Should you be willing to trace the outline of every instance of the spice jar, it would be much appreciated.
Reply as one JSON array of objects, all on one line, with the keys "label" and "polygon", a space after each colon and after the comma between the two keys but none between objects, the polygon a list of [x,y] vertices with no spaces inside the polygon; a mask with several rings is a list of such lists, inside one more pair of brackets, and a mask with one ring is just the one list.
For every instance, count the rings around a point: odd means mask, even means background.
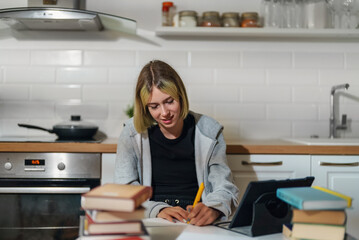
[{"label": "spice jar", "polygon": [[207,11],[209,12],[204,12],[203,15],[201,26],[204,27],[220,27],[221,25],[219,14],[219,12],[215,11]]},{"label": "spice jar", "polygon": [[183,11],[179,12],[179,26],[182,27],[196,27],[197,25],[197,12],[195,11]]},{"label": "spice jar", "polygon": [[235,12],[226,12],[222,14],[222,26],[225,27],[239,27],[239,14]]},{"label": "spice jar", "polygon": [[166,1],[168,2],[162,2],[162,26],[172,26],[172,19],[173,11],[174,10],[170,9],[174,7],[173,2]]},{"label": "spice jar", "polygon": [[241,18],[241,27],[258,27],[258,13],[256,12],[244,12],[246,13],[242,13]]}]

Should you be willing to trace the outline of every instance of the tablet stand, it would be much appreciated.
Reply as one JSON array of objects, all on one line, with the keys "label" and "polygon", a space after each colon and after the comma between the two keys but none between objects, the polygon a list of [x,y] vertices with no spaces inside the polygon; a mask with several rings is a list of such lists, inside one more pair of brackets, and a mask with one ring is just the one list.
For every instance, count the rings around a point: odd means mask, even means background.
[{"label": "tablet stand", "polygon": [[251,236],[259,236],[267,234],[279,233],[282,232],[282,225],[285,223],[291,223],[292,213],[290,206],[286,203],[277,198],[275,192],[271,192],[262,194],[253,204],[252,222],[246,232]]}]

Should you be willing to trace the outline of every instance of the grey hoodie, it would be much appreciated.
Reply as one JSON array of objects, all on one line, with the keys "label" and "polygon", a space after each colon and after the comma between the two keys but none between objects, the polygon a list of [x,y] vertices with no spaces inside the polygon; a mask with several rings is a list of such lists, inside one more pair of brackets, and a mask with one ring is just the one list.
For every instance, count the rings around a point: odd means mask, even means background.
[{"label": "grey hoodie", "polygon": [[[196,125],[195,132],[195,161],[198,185],[204,181],[205,189],[202,195],[202,202],[207,206],[221,211],[223,214],[222,220],[228,219],[232,212],[232,207],[238,207],[238,190],[233,181],[230,168],[228,166],[226,156],[226,145],[222,133],[223,127],[216,121],[210,117],[192,112],[189,113],[194,116]],[[138,184],[151,186],[151,159],[149,139],[147,131],[141,134],[135,130],[132,117],[126,122],[120,135],[117,150],[114,179],[115,183],[128,184]],[[147,201],[143,205],[146,209],[146,217],[155,218],[161,209],[171,206],[163,202]]]}]

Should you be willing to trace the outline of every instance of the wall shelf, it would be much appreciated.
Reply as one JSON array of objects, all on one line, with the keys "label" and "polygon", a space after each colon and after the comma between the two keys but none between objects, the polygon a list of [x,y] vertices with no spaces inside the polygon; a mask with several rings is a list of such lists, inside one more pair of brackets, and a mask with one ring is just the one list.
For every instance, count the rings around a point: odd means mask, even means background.
[{"label": "wall shelf", "polygon": [[211,28],[199,27],[182,28],[178,27],[157,27],[156,30],[156,35],[163,38],[172,37],[170,38],[177,37],[231,37],[240,38],[244,37],[248,38],[288,38],[303,39],[307,38],[336,39],[359,39],[359,29],[287,29],[253,28],[234,28],[212,27]]}]

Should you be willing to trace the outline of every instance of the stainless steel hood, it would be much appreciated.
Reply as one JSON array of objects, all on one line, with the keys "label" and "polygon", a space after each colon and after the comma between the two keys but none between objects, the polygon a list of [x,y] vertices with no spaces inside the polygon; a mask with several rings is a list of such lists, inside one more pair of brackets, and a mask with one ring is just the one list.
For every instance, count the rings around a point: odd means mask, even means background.
[{"label": "stainless steel hood", "polygon": [[[94,31],[111,30],[124,32],[134,34],[136,33],[136,21],[127,18],[76,8],[77,7],[86,5],[75,0],[51,0],[53,1],[45,0],[41,3],[33,3],[35,0],[29,0],[28,5],[31,7],[0,9],[0,21],[1,21],[15,30],[21,31],[25,30],[48,31],[54,31],[58,30],[63,31]],[[74,4],[70,6],[75,8],[68,8],[69,6],[69,2]],[[48,5],[48,2],[53,3]]]}]

